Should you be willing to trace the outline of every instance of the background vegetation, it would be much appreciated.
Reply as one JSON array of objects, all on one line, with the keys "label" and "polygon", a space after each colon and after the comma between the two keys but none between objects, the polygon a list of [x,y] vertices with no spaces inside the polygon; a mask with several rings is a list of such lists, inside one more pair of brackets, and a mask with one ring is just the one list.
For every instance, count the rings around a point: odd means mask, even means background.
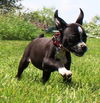
[{"label": "background vegetation", "polygon": [[24,18],[17,16],[14,15],[10,13],[10,14],[1,15],[0,18],[0,39],[5,40],[30,40],[34,39],[37,35],[40,35],[38,34],[43,32],[42,31],[41,29],[36,27],[35,25],[30,23],[30,22],[25,21]]},{"label": "background vegetation", "polygon": [[23,0],[0,0],[0,12],[3,14],[10,12],[13,10],[18,9],[22,9],[22,7],[21,2],[19,5],[18,2]]},{"label": "background vegetation", "polygon": [[100,37],[100,16],[94,16],[90,22],[88,23],[84,23],[84,26],[86,31],[89,35],[96,36]]},{"label": "background vegetation", "polygon": [[[31,40],[36,37],[41,33],[52,33],[53,35],[52,30],[54,30],[55,29],[54,24],[53,17],[55,9],[53,8],[45,8],[45,7],[41,10],[34,11],[32,12],[27,12],[29,11],[23,12],[21,11],[22,7],[22,5],[17,2],[22,0],[0,0],[0,39],[3,40]],[[100,16],[94,16],[94,18],[89,23],[85,22],[84,25],[85,29],[89,36],[100,36]]]}]

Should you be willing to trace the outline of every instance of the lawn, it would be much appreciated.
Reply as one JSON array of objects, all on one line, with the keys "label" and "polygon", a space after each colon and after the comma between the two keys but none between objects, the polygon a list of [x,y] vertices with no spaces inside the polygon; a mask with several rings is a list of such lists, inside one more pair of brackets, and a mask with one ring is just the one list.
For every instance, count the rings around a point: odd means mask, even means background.
[{"label": "lawn", "polygon": [[71,69],[73,73],[73,78],[72,83],[68,84],[69,83],[64,83],[62,78],[60,74],[57,72],[52,73],[50,80],[44,85],[41,82],[41,80],[42,72],[34,67],[31,63],[28,68],[23,72],[22,79],[19,81],[15,78],[16,72],[17,74],[18,64],[23,53],[23,51],[26,46],[29,42],[30,41],[0,41],[0,103],[100,103],[100,39],[94,39],[90,38],[92,39],[88,39],[87,46],[88,44],[88,52],[82,57],[77,57],[72,54],[72,62]]}]

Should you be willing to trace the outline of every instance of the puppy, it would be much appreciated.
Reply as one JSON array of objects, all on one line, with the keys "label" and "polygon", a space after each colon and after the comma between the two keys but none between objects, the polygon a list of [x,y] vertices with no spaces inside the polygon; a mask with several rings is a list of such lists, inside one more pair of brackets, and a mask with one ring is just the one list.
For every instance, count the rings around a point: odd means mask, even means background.
[{"label": "puppy", "polygon": [[29,65],[30,61],[34,66],[43,71],[43,75],[42,77],[43,83],[46,83],[50,76],[52,72],[57,71],[63,76],[64,80],[69,81],[71,81],[72,76],[72,72],[70,71],[71,61],[71,53],[74,53],[75,55],[80,57],[84,55],[84,54],[87,50],[86,42],[87,38],[84,28],[82,26],[84,15],[84,14],[81,8],[80,10],[80,14],[75,23],[67,24],[63,19],[58,16],[58,10],[56,10],[54,16],[54,20],[56,27],[59,32],[54,37],[50,39],[46,38],[42,35],[35,39],[30,43],[29,44],[26,48],[19,64],[18,71],[16,77],[20,78],[22,73],[27,66]]}]

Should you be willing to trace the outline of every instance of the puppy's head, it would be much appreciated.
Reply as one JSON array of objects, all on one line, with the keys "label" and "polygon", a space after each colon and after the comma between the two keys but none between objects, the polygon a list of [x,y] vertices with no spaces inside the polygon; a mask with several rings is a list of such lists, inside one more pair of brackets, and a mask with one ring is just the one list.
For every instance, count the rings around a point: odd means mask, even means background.
[{"label": "puppy's head", "polygon": [[54,17],[56,28],[60,31],[61,35],[61,41],[64,47],[66,48],[73,53],[78,56],[83,56],[84,54],[87,50],[86,41],[87,37],[84,29],[82,26],[84,14],[81,8],[80,10],[80,14],[78,18],[75,23],[68,24],[62,19],[58,16],[58,10],[56,10]]}]

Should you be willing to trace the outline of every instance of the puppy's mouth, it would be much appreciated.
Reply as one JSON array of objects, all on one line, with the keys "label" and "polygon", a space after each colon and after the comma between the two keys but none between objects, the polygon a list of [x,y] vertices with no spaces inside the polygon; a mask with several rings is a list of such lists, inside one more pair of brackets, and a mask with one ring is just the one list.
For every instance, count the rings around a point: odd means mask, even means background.
[{"label": "puppy's mouth", "polygon": [[80,42],[75,45],[68,45],[68,47],[66,43],[65,42],[63,46],[69,51],[76,55],[77,56],[78,56],[80,57],[84,55],[87,50],[87,47],[85,43],[84,42]]},{"label": "puppy's mouth", "polygon": [[73,52],[75,55],[80,57],[84,55],[86,53],[84,52]]},{"label": "puppy's mouth", "polygon": [[82,56],[86,53],[87,49],[86,45],[84,48],[79,48],[76,46],[72,48],[71,47],[70,51],[77,56],[81,57]]}]

